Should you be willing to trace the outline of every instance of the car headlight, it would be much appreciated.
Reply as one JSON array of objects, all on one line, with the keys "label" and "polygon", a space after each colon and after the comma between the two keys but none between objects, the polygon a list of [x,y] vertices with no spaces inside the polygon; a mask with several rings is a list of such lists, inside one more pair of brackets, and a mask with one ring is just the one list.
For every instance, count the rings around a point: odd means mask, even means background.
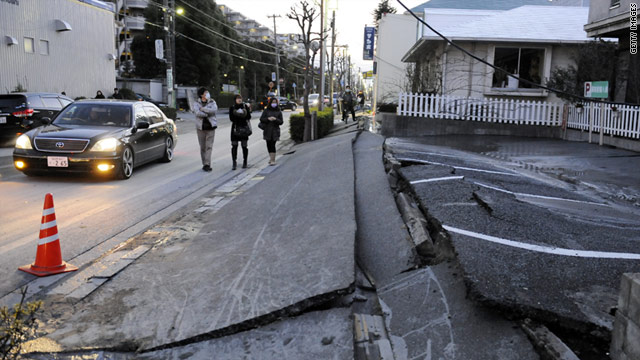
[{"label": "car headlight", "polygon": [[16,149],[32,149],[32,147],[30,139],[26,134],[21,134],[16,141],[15,146]]},{"label": "car headlight", "polygon": [[103,152],[115,152],[118,144],[118,141],[114,138],[106,138],[99,141],[92,147],[90,151]]}]

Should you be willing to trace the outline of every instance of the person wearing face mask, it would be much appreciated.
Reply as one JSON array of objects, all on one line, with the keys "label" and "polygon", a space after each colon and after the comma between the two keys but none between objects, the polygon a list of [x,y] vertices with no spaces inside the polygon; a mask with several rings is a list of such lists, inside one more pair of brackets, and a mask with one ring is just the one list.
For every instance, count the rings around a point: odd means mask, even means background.
[{"label": "person wearing face mask", "polygon": [[269,101],[267,108],[263,112],[260,118],[260,128],[263,129],[263,137],[266,142],[270,158],[269,165],[276,165],[276,143],[279,139],[280,135],[280,127],[283,123],[283,116],[279,106],[277,98],[273,97]]},{"label": "person wearing face mask", "polygon": [[248,139],[252,132],[250,123],[249,121],[251,117],[251,111],[248,105],[243,102],[242,96],[238,94],[235,97],[235,103],[229,108],[229,116],[232,123],[231,131],[232,157],[232,170],[236,170],[237,166],[237,160],[238,142],[241,142],[243,155],[243,163],[242,168],[247,168],[248,154],[248,144],[247,146]]},{"label": "person wearing face mask", "polygon": [[218,107],[215,101],[211,99],[209,91],[206,88],[202,87],[197,91],[198,98],[194,103],[195,122],[198,140],[200,147],[201,160],[203,165],[202,169],[208,172],[212,171],[211,164],[211,156],[217,124],[216,113]]},{"label": "person wearing face mask", "polygon": [[355,122],[354,98],[354,96],[351,91],[350,86],[346,86],[345,91],[342,95],[342,99],[343,105],[342,119],[346,124],[348,120],[348,112],[352,113],[352,118]]}]

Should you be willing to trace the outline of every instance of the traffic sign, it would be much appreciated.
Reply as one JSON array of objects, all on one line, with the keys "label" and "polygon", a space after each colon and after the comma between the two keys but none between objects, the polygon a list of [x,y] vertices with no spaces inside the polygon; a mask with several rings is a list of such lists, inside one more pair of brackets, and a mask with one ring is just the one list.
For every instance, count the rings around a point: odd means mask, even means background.
[{"label": "traffic sign", "polygon": [[271,81],[274,81],[275,83],[276,79],[276,73],[274,72],[272,72]]},{"label": "traffic sign", "polygon": [[164,53],[163,44],[163,40],[161,39],[156,39],[155,42],[155,57],[158,59],[164,59]]},{"label": "traffic sign", "polygon": [[591,82],[584,82],[584,96],[588,98],[605,98],[605,99],[609,97],[609,85],[608,81],[595,81]]},{"label": "traffic sign", "polygon": [[296,83],[292,83],[292,87],[295,88],[297,87]]},{"label": "traffic sign", "polygon": [[273,81],[271,83],[270,81],[268,85],[269,87],[271,90],[275,85],[275,84]]}]

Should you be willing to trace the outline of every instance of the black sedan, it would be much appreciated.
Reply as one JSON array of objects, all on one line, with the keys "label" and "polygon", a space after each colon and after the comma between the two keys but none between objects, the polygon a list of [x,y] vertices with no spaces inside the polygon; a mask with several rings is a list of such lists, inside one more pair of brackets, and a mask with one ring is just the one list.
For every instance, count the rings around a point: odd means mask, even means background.
[{"label": "black sedan", "polygon": [[281,111],[282,110],[289,109],[293,111],[295,111],[297,109],[297,105],[295,102],[295,101],[290,100],[285,97],[279,97],[278,99]]},{"label": "black sedan", "polygon": [[127,179],[132,176],[134,168],[145,163],[157,160],[168,163],[172,160],[177,139],[177,129],[175,123],[164,115],[155,105],[147,102],[119,100],[85,100],[70,104],[52,120],[46,118],[47,125],[32,130],[22,135],[17,140],[13,154],[14,166],[28,176],[52,172],[69,172],[94,173],[108,175],[121,179]]}]

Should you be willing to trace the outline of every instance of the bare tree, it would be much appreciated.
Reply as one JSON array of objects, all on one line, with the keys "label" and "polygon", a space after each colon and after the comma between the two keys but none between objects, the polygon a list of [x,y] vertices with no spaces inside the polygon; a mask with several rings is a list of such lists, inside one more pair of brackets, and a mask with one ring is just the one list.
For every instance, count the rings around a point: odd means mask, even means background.
[{"label": "bare tree", "polygon": [[[295,6],[292,6],[290,11],[287,15],[288,18],[296,21],[300,29],[300,43],[302,43],[305,49],[305,60],[304,77],[306,85],[304,89],[303,101],[303,105],[305,117],[305,129],[308,119],[310,125],[310,112],[308,100],[309,92],[311,87],[314,69],[313,65],[315,60],[316,51],[312,50],[312,44],[316,41],[322,40],[319,32],[312,31],[313,22],[319,17],[318,9],[304,0]],[[323,102],[323,99],[318,100]]]}]

